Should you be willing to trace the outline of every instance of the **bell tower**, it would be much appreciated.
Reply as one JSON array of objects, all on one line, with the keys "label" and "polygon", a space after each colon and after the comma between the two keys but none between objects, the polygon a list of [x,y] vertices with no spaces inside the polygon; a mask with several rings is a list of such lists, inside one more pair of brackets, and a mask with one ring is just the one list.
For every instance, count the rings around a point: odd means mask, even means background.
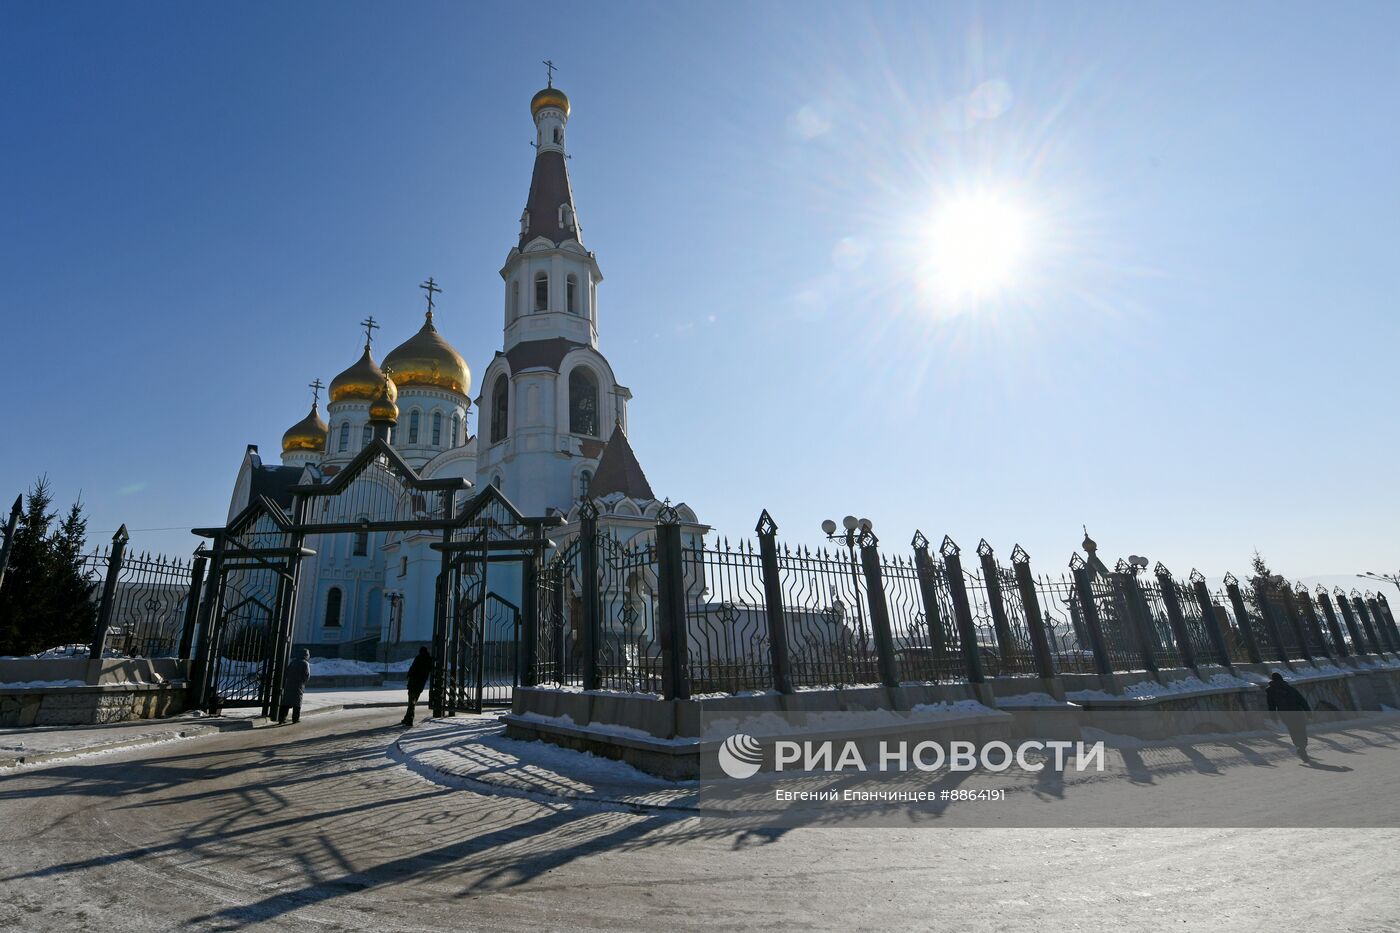
[{"label": "bell tower", "polygon": [[566,132],[571,112],[570,98],[552,83],[553,67],[549,62],[549,84],[534,95],[529,106],[535,127],[533,171],[517,239],[500,272],[505,287],[503,346],[484,374],[477,403],[480,416],[477,485],[497,484],[512,501],[532,515],[550,508],[566,513],[588,487],[614,426],[626,430],[626,406],[631,391],[618,384],[605,357],[598,350],[598,284],[603,280],[595,255],[585,247],[569,176]]}]

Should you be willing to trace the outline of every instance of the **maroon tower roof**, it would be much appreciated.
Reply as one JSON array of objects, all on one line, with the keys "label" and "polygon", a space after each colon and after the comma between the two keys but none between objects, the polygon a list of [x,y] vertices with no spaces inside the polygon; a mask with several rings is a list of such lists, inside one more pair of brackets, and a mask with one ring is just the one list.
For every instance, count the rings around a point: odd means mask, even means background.
[{"label": "maroon tower roof", "polygon": [[[578,228],[565,156],[561,151],[546,150],[538,153],[535,161],[526,208],[527,223],[522,230],[519,243],[520,248],[538,237],[545,237],[557,246],[570,238],[581,242],[581,232]],[[565,205],[569,209],[560,212]]]},{"label": "maroon tower roof", "polygon": [[619,423],[614,429],[601,455],[595,475],[589,485],[588,495],[593,499],[619,492],[635,500],[649,500],[655,498],[651,488],[624,432]]}]

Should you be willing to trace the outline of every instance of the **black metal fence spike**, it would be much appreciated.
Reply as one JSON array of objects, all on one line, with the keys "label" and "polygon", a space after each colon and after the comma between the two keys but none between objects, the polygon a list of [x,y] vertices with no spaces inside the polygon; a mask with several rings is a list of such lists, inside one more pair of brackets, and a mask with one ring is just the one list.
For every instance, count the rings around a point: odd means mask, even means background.
[{"label": "black metal fence spike", "polygon": [[768,511],[765,508],[761,513],[754,530],[760,535],[766,536],[775,534],[778,529],[776,523]]},{"label": "black metal fence spike", "polygon": [[955,556],[960,554],[960,549],[949,535],[945,535],[940,546],[940,553],[945,556]]},{"label": "black metal fence spike", "polygon": [[916,530],[911,541],[911,546],[916,549],[928,549],[929,541],[920,530]]},{"label": "black metal fence spike", "polygon": [[1074,552],[1069,563],[1071,570],[1081,570],[1088,566],[1086,562],[1078,552]]},{"label": "black metal fence spike", "polygon": [[991,546],[985,538],[980,539],[976,549],[977,554],[982,557],[992,556],[994,552]]},{"label": "black metal fence spike", "polygon": [[1160,577],[1164,576],[1168,577],[1172,576],[1170,572],[1163,562],[1159,560],[1154,566],[1153,571],[1154,575]]},{"label": "black metal fence spike", "polygon": [[1012,564],[1024,564],[1030,562],[1030,556],[1026,550],[1018,543],[1014,545],[1011,557]]},{"label": "black metal fence spike", "polygon": [[1225,586],[1237,586],[1239,582],[1237,577],[1231,572],[1228,572],[1224,575],[1223,582]]},{"label": "black metal fence spike", "polygon": [[1206,578],[1198,569],[1192,568],[1188,578],[1192,584],[1205,582]]}]

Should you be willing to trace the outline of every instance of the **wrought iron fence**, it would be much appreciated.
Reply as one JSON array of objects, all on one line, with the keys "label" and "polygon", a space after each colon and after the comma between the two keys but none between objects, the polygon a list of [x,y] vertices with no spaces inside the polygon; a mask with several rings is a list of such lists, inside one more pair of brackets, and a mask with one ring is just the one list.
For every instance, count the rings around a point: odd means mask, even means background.
[{"label": "wrought iron fence", "polygon": [[91,657],[189,657],[192,632],[205,563],[203,558],[184,559],[146,553],[135,554],[127,551],[128,538],[125,526],[119,529],[110,545],[98,548],[80,558],[80,573],[90,583],[89,594],[98,611],[91,652]]}]

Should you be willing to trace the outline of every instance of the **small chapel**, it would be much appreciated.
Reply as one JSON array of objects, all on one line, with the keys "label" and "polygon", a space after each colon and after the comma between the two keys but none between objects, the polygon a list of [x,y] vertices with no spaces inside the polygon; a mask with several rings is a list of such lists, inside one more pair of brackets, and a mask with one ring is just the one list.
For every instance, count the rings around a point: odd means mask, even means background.
[{"label": "small chapel", "polygon": [[[377,361],[374,350],[375,319],[364,320],[365,342],[361,356],[329,382],[324,416],[316,379],[311,410],[283,434],[280,464],[265,463],[256,444],[247,446],[228,509],[230,520],[260,497],[290,511],[293,486],[329,481],[376,437],[382,437],[421,478],[462,477],[474,483],[473,494],[493,485],[524,515],[557,517],[563,535],[576,526],[579,503],[590,499],[599,510],[599,526],[621,541],[649,532],[661,507],[628,438],[628,404],[633,397],[599,348],[598,286],[603,279],[595,253],[585,247],[568,171],[566,131],[571,111],[570,98],[553,84],[551,79],[529,102],[536,131],[533,171],[518,234],[499,273],[504,282],[502,346],[486,364],[475,398],[472,369],[437,327],[434,297],[441,290],[432,278],[422,285],[428,306],[420,329]],[[316,556],[304,558],[297,594],[293,642],[317,655],[392,660],[409,656],[432,639],[436,579],[441,565],[429,533],[363,531],[355,534],[312,536],[306,541]],[[705,532],[685,503],[674,506],[691,536]],[[478,434],[468,428],[473,404],[477,410]]]}]

